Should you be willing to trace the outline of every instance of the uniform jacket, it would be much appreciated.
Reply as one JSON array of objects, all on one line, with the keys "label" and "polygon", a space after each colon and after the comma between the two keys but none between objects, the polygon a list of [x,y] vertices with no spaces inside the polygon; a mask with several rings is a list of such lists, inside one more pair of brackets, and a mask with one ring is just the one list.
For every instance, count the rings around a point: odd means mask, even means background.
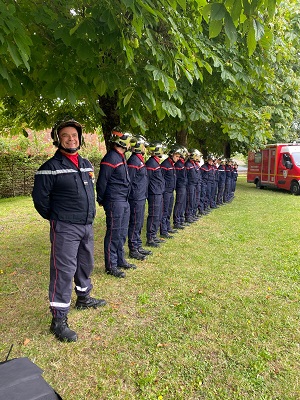
[{"label": "uniform jacket", "polygon": [[171,193],[175,190],[176,186],[176,172],[173,160],[169,157],[166,159],[160,164],[161,168],[162,174],[165,180],[165,191]]},{"label": "uniform jacket", "polygon": [[105,155],[101,161],[100,165],[100,169],[96,185],[97,197],[97,201],[99,205],[106,204],[112,202],[123,201],[127,201],[131,187],[127,164],[124,155],[116,150],[117,149],[112,149]]},{"label": "uniform jacket", "polygon": [[131,188],[129,196],[129,200],[133,200],[138,201],[144,200],[147,198],[148,188],[148,183],[147,170],[144,161],[143,156],[140,154],[133,153],[130,157],[127,162],[129,175],[131,183]]},{"label": "uniform jacket", "polygon": [[66,157],[58,150],[57,150],[54,156],[44,163],[38,170],[35,175],[35,180],[32,195],[35,208],[42,217],[48,220],[59,220],[65,222],[84,225],[92,223],[96,213],[94,190],[94,171],[90,162],[78,155],[78,168]]},{"label": "uniform jacket", "polygon": [[185,162],[183,158],[182,157],[175,163],[176,179],[176,189],[185,188],[186,188],[187,184],[187,172],[185,166]]},{"label": "uniform jacket", "polygon": [[226,177],[225,166],[226,165],[222,164],[218,167],[218,179],[219,185],[225,184]]},{"label": "uniform jacket", "polygon": [[155,156],[151,156],[147,161],[146,163],[146,167],[148,176],[148,194],[158,195],[159,194],[163,194],[165,190],[165,181],[163,176],[162,173],[160,165],[160,160],[159,158]]},{"label": "uniform jacket", "polygon": [[213,167],[209,164],[208,163],[204,163],[201,167],[202,180],[205,182],[213,182],[214,180],[214,171]]},{"label": "uniform jacket", "polygon": [[233,180],[236,181],[237,181],[238,175],[238,169],[234,167],[233,166],[232,174]]},{"label": "uniform jacket", "polygon": [[185,166],[187,173],[188,186],[193,185],[197,185],[198,181],[198,177],[197,172],[195,166],[195,164],[193,160],[188,159],[185,163]]},{"label": "uniform jacket", "polygon": [[232,179],[232,174],[233,176],[232,170],[232,166],[228,165],[226,165],[225,168],[226,177],[226,181],[231,181]]}]

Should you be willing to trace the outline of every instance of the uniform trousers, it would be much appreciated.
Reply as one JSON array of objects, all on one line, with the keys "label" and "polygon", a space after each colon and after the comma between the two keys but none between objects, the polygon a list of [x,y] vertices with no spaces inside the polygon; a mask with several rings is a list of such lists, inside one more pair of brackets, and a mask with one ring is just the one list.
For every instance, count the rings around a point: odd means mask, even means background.
[{"label": "uniform trousers", "polygon": [[148,194],[148,207],[147,228],[147,239],[150,240],[156,237],[160,225],[162,214],[162,194]]},{"label": "uniform trousers", "polygon": [[224,194],[225,184],[223,181],[221,184],[220,182],[218,186],[217,201],[217,205],[223,204],[223,198]]},{"label": "uniform trousers", "polygon": [[163,234],[167,234],[171,227],[170,221],[174,203],[174,192],[164,192],[163,196],[162,215],[160,227],[160,233]]},{"label": "uniform trousers", "polygon": [[217,194],[218,182],[216,181],[214,181],[212,185],[211,197],[210,206],[210,207],[215,208],[216,206],[216,198]]},{"label": "uniform trousers", "polygon": [[184,213],[185,213],[186,203],[186,187],[180,187],[176,189],[176,195],[174,208],[173,213],[173,217],[174,225],[178,225],[182,224],[185,220]]},{"label": "uniform trousers", "polygon": [[192,217],[193,215],[193,211],[195,207],[195,198],[196,186],[194,185],[189,185],[187,188],[186,208],[185,213],[185,218],[188,219]]},{"label": "uniform trousers", "polygon": [[90,276],[94,267],[94,236],[92,224],[85,225],[73,224],[64,222],[57,220],[52,220],[50,223],[50,237],[51,245],[50,268],[50,276],[49,293],[50,309],[54,317],[62,318],[68,314],[70,308],[73,282],[75,282],[75,291],[78,296],[85,296],[89,294],[92,289]]},{"label": "uniform trousers", "polygon": [[207,182],[206,180],[202,180],[201,190],[200,199],[200,212],[203,212],[205,208],[205,202],[207,190]]},{"label": "uniform trousers", "polygon": [[112,201],[108,203],[104,203],[103,205],[106,215],[106,234],[104,240],[105,271],[111,271],[120,266],[126,264],[124,246],[128,233],[128,227],[130,215],[130,209],[128,201],[124,200],[125,201]]},{"label": "uniform trousers", "polygon": [[144,221],[145,207],[145,200],[141,200],[137,201],[133,200],[129,200],[130,210],[130,215],[128,233],[128,246],[130,250],[138,250],[142,246],[141,233]]},{"label": "uniform trousers", "polygon": [[206,195],[204,203],[204,209],[207,210],[210,206],[210,204],[212,196],[212,191],[214,182],[208,180],[207,182]]}]

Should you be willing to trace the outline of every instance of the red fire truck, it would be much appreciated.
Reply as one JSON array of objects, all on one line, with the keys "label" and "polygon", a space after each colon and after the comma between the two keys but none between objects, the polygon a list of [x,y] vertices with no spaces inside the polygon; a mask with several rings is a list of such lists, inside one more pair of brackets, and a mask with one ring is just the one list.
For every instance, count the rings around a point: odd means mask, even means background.
[{"label": "red fire truck", "polygon": [[296,143],[289,144],[271,144],[256,152],[249,152],[248,157],[248,161],[247,182],[255,184],[257,188],[264,188],[264,187],[285,189],[296,195],[300,195],[300,144]]}]

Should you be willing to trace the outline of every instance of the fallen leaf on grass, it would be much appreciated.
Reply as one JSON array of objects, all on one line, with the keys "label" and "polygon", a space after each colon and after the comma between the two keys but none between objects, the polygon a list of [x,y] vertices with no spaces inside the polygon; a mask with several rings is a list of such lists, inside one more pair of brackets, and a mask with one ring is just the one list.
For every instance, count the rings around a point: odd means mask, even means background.
[{"label": "fallen leaf on grass", "polygon": [[23,343],[24,346],[28,345],[30,341],[30,339],[26,338]]},{"label": "fallen leaf on grass", "polygon": [[158,342],[157,347],[166,347],[170,344],[164,343],[159,343]]}]

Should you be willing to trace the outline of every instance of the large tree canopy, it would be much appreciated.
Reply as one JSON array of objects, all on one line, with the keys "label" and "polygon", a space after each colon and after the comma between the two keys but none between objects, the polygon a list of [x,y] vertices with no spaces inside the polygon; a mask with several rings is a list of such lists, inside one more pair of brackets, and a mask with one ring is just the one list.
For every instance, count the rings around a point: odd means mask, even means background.
[{"label": "large tree canopy", "polygon": [[76,116],[89,130],[101,125],[106,138],[113,126],[120,123],[136,131],[143,131],[148,136],[174,141],[176,136],[202,147],[221,152],[220,146],[231,141],[235,146],[245,148],[261,143],[266,137],[285,132],[288,118],[292,123],[298,107],[298,72],[296,68],[297,50],[297,31],[299,24],[297,17],[297,1],[290,2],[289,7],[282,5],[275,8],[276,0],[255,1],[241,0],[209,1],[168,0],[155,1],[127,0],[85,1],[75,0],[50,2],[23,0],[4,2],[0,1],[0,97],[3,108],[1,125],[9,128],[13,126],[39,128],[50,127],[55,120],[67,114]]}]

